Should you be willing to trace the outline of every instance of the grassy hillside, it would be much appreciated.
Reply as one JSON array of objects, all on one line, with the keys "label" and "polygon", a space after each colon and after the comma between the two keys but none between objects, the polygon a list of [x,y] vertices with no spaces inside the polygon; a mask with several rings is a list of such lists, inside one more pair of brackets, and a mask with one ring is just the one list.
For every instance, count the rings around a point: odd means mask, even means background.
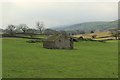
[{"label": "grassy hillside", "polygon": [[88,22],[82,23],[71,25],[59,27],[54,28],[52,29],[59,30],[67,30],[65,31],[74,30],[98,30],[103,31],[107,30],[111,28],[117,28],[118,24],[118,20],[114,21],[110,21],[106,22],[102,21],[92,22]]},{"label": "grassy hillside", "polygon": [[48,49],[42,48],[42,43],[27,43],[25,42],[29,40],[28,39],[8,38],[3,38],[3,78],[117,78],[118,76],[118,45],[117,40],[107,41],[109,42],[104,43],[100,42],[82,41],[74,43],[74,50],[64,50]]}]

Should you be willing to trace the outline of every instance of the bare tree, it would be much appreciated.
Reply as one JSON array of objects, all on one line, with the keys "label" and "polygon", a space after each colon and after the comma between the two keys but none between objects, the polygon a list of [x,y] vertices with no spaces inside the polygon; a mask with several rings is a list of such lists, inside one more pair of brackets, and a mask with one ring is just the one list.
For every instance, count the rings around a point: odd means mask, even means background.
[{"label": "bare tree", "polygon": [[16,26],[14,25],[8,25],[8,26],[5,31],[7,31],[5,32],[11,35],[14,35],[15,34]]},{"label": "bare tree", "polygon": [[37,22],[36,24],[38,30],[39,28],[40,33],[41,35],[44,29],[44,23],[42,22]]},{"label": "bare tree", "polygon": [[25,33],[26,33],[29,28],[26,24],[19,24],[19,26],[18,26],[20,30],[24,31],[22,32]]}]

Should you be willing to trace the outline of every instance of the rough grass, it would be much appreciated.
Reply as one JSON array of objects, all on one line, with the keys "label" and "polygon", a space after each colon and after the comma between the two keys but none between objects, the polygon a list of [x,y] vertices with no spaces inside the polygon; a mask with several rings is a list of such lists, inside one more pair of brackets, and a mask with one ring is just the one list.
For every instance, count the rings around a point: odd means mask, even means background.
[{"label": "rough grass", "polygon": [[96,38],[92,40],[104,40],[113,39],[114,41],[115,37],[108,37],[106,38]]},{"label": "rough grass", "polygon": [[3,78],[117,78],[118,76],[118,50],[117,41],[109,41],[105,43],[100,42],[84,41],[76,42],[74,45],[75,49],[73,50],[64,50],[50,49],[46,49],[42,48],[42,43],[26,43],[27,39],[9,38],[3,38]]}]

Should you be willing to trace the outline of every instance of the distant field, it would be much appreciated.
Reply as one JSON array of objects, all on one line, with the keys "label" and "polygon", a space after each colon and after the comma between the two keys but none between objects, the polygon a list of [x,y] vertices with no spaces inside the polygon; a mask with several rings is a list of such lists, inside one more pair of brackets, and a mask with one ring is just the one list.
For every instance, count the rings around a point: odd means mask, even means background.
[{"label": "distant field", "polygon": [[62,50],[48,49],[42,48],[42,43],[25,43],[30,39],[11,38],[3,38],[3,78],[117,78],[118,76],[118,45],[117,40],[108,41],[104,43],[103,42],[87,41],[81,41],[74,43],[74,50]]},{"label": "distant field", "polygon": [[[109,33],[111,32],[97,32],[95,33],[88,34],[78,35],[73,35],[73,37],[79,37],[83,36],[83,38],[93,38],[90,36],[94,35],[97,35],[95,40],[99,40],[112,39],[116,39],[113,37],[107,37],[112,35]],[[99,38],[102,37],[106,37],[104,36],[108,36],[105,38]]]}]

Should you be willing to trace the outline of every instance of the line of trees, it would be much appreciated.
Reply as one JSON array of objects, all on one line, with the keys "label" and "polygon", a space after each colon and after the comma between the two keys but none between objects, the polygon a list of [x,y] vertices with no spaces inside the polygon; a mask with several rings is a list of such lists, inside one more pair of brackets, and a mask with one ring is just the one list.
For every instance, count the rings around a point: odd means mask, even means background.
[{"label": "line of trees", "polygon": [[44,23],[42,22],[36,22],[36,27],[32,28],[31,28],[25,24],[13,25],[8,25],[6,29],[3,30],[3,33],[6,35],[12,36],[16,36],[17,34],[30,35],[28,36],[32,37],[36,35],[49,35],[60,34],[67,35],[69,34],[65,31],[64,30],[58,31],[50,29],[45,29],[44,27]]},{"label": "line of trees", "polygon": [[3,32],[4,34],[8,34],[12,36],[19,33],[25,34],[29,34],[31,36],[35,34],[42,34],[44,29],[44,25],[43,22],[37,22],[36,25],[37,25],[36,28],[31,28],[26,25],[26,24],[12,25],[8,25],[7,27]]}]

